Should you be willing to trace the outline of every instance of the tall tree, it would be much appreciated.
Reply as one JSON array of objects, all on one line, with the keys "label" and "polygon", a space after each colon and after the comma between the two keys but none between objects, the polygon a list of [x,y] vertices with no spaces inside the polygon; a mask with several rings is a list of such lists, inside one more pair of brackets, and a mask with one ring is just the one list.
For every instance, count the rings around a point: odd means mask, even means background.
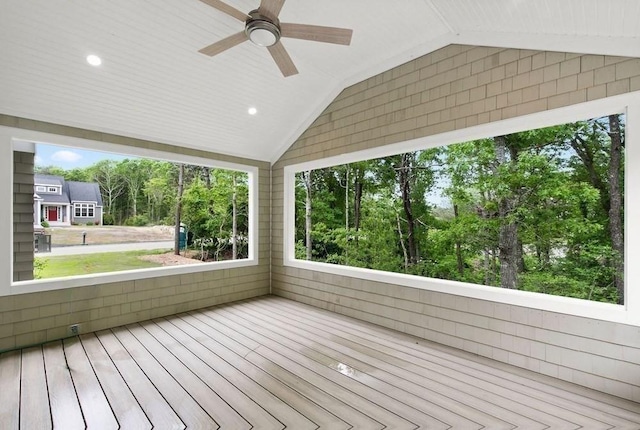
[{"label": "tall tree", "polygon": [[177,192],[175,213],[174,246],[174,255],[180,255],[180,231],[181,227],[182,205],[183,188],[184,186],[183,182],[184,172],[184,166],[181,162],[178,166],[178,175]]},{"label": "tall tree", "polygon": [[406,240],[409,262],[410,266],[418,263],[418,248],[416,234],[416,221],[412,209],[412,197],[413,165],[415,158],[415,153],[405,153],[400,156],[400,163],[396,166],[399,189],[400,187],[402,205],[407,227],[407,236]]},{"label": "tall tree", "polygon": [[98,183],[106,206],[105,211],[107,214],[114,215],[114,205],[118,197],[122,195],[125,191],[125,182],[123,177],[118,173],[117,164],[114,160],[102,160],[97,163],[91,168],[94,181]]},{"label": "tall tree", "polygon": [[615,114],[608,117],[609,123],[609,128],[608,132],[610,139],[610,157],[608,171],[609,193],[610,201],[609,206],[609,228],[613,253],[614,280],[614,284],[618,293],[618,304],[624,304],[624,239],[622,217],[622,209],[623,205],[622,198],[621,174],[623,139],[619,115]]},{"label": "tall tree", "polygon": [[148,181],[151,175],[154,161],[142,159],[126,159],[118,164],[121,175],[127,186],[127,191],[131,205],[131,216],[134,217],[138,215],[138,198],[143,191],[144,184]]},{"label": "tall tree", "polygon": [[234,171],[232,174],[232,234],[231,238],[232,242],[232,258],[233,260],[237,259],[238,255],[238,250],[237,246],[238,238],[238,222],[237,199],[238,187],[236,174]]},{"label": "tall tree", "polygon": [[305,193],[305,243],[306,259],[311,261],[312,257],[312,234],[311,236],[312,228],[312,202],[311,198],[312,188],[312,171],[310,170],[302,172],[302,176]]},{"label": "tall tree", "polygon": [[[500,270],[501,288],[517,289],[518,285],[517,281],[518,270],[518,266],[520,258],[520,245],[518,239],[518,227],[516,223],[514,211],[516,208],[516,198],[512,195],[511,190],[507,190],[503,195],[499,197],[498,206],[498,216],[500,220],[500,225],[498,243],[500,266]],[[507,171],[511,168],[510,164],[517,162],[517,151],[513,145],[507,146],[507,137],[503,136],[494,137],[496,160],[496,174],[500,174],[500,170]],[[510,157],[506,154],[510,151]]]}]

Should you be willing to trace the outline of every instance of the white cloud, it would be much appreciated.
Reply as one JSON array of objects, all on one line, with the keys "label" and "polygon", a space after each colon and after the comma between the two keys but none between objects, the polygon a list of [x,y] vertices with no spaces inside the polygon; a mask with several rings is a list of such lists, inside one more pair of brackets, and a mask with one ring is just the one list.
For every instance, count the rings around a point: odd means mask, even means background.
[{"label": "white cloud", "polygon": [[52,160],[57,162],[74,163],[78,161],[82,158],[82,155],[72,151],[66,150],[61,150],[52,154],[51,157]]},{"label": "white cloud", "polygon": [[35,155],[34,158],[34,164],[37,165],[42,165],[44,161],[45,160],[41,157],[37,155]]}]

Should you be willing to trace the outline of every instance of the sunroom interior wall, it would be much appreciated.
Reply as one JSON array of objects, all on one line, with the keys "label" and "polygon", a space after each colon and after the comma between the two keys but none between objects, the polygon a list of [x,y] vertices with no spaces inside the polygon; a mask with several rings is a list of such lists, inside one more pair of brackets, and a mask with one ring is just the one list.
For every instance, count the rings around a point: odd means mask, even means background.
[{"label": "sunroom interior wall", "polygon": [[[258,182],[259,190],[258,265],[177,275],[151,277],[130,281],[96,284],[80,287],[6,296],[0,297],[0,351],[36,344],[68,336],[68,325],[79,323],[82,332],[94,331],[252,297],[268,294],[270,285],[269,244],[270,167],[268,163],[226,156],[208,152],[175,147],[163,144],[101,133],[53,124],[0,115],[0,125],[142,148],[259,167]],[[28,222],[33,227],[32,215]],[[34,192],[31,184],[31,198]]]},{"label": "sunroom interior wall", "polygon": [[287,266],[283,264],[284,167],[479,125],[640,90],[640,59],[566,53],[451,45],[371,78],[345,89],[272,167],[272,290],[275,294],[358,318],[544,374],[640,402],[640,380],[629,375],[640,375],[640,327],[528,308]]}]

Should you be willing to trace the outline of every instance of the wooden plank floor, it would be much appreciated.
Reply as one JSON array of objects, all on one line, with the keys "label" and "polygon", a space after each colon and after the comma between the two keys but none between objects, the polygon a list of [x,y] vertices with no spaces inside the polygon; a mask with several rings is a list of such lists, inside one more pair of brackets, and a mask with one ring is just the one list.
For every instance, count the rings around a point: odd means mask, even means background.
[{"label": "wooden plank floor", "polygon": [[640,429],[640,405],[448,348],[370,324],[280,298],[264,297],[67,339],[0,355],[0,429],[152,429],[336,429],[516,429]]}]

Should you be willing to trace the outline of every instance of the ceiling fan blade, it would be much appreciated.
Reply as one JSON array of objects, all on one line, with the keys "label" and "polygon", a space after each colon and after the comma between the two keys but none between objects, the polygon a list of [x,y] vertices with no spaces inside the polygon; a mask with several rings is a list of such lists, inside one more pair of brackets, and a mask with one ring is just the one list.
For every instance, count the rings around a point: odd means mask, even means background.
[{"label": "ceiling fan blade", "polygon": [[277,43],[273,45],[268,47],[270,53],[274,60],[284,76],[287,77],[293,75],[298,74],[298,71],[284,47],[281,42],[277,42]]},{"label": "ceiling fan blade", "polygon": [[286,23],[280,23],[282,37],[286,37],[300,39],[329,43],[345,45],[350,45],[353,31],[354,30],[341,28],[310,25]]},{"label": "ceiling fan blade", "polygon": [[261,3],[258,9],[259,13],[271,18],[277,18],[284,4],[285,0],[261,0]]},{"label": "ceiling fan blade", "polygon": [[220,0],[199,0],[206,4],[237,19],[243,22],[248,18],[248,15],[229,5],[228,5]]},{"label": "ceiling fan blade", "polygon": [[214,56],[243,42],[248,40],[246,35],[244,31],[242,31],[212,44],[203,48],[198,51],[201,53],[210,56]]}]

